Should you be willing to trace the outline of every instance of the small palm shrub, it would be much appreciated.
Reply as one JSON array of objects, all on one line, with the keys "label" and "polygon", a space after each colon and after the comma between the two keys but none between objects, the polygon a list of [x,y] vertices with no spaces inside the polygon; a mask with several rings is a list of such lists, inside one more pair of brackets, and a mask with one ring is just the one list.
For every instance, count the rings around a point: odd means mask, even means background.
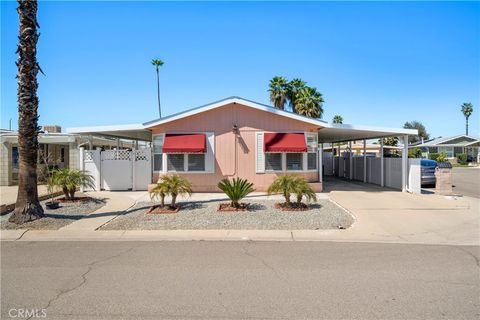
[{"label": "small palm shrub", "polygon": [[157,183],[155,187],[150,191],[150,197],[152,201],[155,199],[159,199],[160,201],[161,207],[165,207],[165,198],[168,194],[168,186],[162,178],[160,178]]},{"label": "small palm shrub", "polygon": [[66,200],[74,200],[75,196],[76,189],[79,187],[90,188],[94,188],[94,180],[92,176],[85,171],[75,169],[71,169],[65,168],[66,169],[54,170],[48,182],[48,187],[52,188],[56,186],[61,188],[64,194]]},{"label": "small palm shrub", "polygon": [[231,202],[231,207],[239,208],[240,206],[239,200],[241,200],[250,193],[254,191],[253,184],[246,179],[235,178],[231,181],[228,179],[224,179],[219,182],[217,186],[230,198]]},{"label": "small palm shrub", "polygon": [[187,179],[179,175],[169,175],[162,177],[162,181],[166,186],[167,194],[171,195],[171,206],[174,207],[176,206],[176,200],[179,194],[180,195],[186,194],[191,195],[192,191],[192,186],[191,182]]},{"label": "small palm shrub", "polygon": [[300,205],[302,201],[303,197],[305,197],[307,201],[312,201],[316,202],[317,200],[316,194],[312,187],[311,187],[306,179],[299,176],[296,180],[294,188],[295,193],[297,197],[297,205]]},{"label": "small palm shrub", "polygon": [[292,193],[295,193],[295,186],[297,179],[298,178],[292,175],[286,174],[284,175],[278,176],[272,183],[267,190],[268,194],[279,193],[280,193],[284,196],[286,204],[290,206],[291,202],[290,198]]}]

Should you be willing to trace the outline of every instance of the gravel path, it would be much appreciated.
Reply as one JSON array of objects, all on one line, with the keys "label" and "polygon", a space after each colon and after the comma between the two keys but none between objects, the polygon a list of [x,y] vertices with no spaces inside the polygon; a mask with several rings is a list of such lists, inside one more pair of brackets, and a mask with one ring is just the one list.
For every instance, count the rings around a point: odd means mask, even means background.
[{"label": "gravel path", "polygon": [[[101,199],[91,199],[93,200],[70,203],[61,203],[60,208],[53,210],[46,208],[45,201],[40,202],[44,209],[45,217],[41,219],[29,222],[22,225],[11,223],[8,220],[12,213],[6,215],[0,216],[0,229],[23,229],[46,230],[56,230],[73,222],[80,219],[105,205],[105,201]],[[83,196],[80,194],[76,194],[76,196]]]},{"label": "gravel path", "polygon": [[347,229],[353,222],[353,217],[347,212],[328,200],[320,200],[315,204],[311,204],[312,210],[304,211],[280,211],[274,207],[275,201],[256,201],[251,203],[249,211],[239,212],[217,212],[219,201],[182,203],[182,208],[177,214],[146,214],[152,203],[145,202],[137,204],[124,214],[116,218],[102,227],[101,230],[153,230],[182,229],[186,230],[203,229],[239,229],[277,230],[336,229],[340,225]]}]

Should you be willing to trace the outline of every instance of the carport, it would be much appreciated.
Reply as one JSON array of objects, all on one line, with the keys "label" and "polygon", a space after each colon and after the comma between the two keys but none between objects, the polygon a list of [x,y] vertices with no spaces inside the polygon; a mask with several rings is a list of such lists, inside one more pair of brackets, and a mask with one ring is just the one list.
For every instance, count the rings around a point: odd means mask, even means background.
[{"label": "carport", "polygon": [[[400,189],[404,192],[420,192],[420,173],[419,160],[412,159],[408,160],[408,136],[417,134],[417,130],[407,129],[398,129],[362,126],[346,124],[330,124],[326,127],[322,128],[318,130],[319,144],[319,156],[320,166],[322,173],[319,178],[320,182],[324,182],[324,176],[335,176],[351,180],[361,181],[365,183],[370,183],[377,184],[382,187],[386,186]],[[393,159],[388,159],[384,158],[384,151],[383,138],[398,137],[401,144],[401,158]],[[379,158],[367,157],[367,140],[379,139]],[[354,156],[352,150],[352,142],[363,141],[363,148],[362,157]],[[324,152],[324,146],[326,143],[330,144],[332,152],[328,153]],[[335,156],[333,151],[336,145],[337,151]],[[344,150],[343,154],[340,149]]]}]

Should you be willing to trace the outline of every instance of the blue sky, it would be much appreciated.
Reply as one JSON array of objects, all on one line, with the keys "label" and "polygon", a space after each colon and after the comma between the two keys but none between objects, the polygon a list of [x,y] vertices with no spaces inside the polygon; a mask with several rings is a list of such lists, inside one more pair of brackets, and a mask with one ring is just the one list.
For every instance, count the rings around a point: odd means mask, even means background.
[{"label": "blue sky", "polygon": [[[325,99],[323,119],[330,121],[335,114],[341,114],[347,123],[377,126],[401,127],[406,120],[422,121],[433,136],[445,136],[465,133],[465,122],[459,106],[464,102],[474,103],[470,133],[479,136],[480,94],[480,3],[384,2],[308,2],[302,3],[274,2],[223,3],[219,2],[40,2],[38,15],[41,35],[38,47],[38,59],[46,75],[39,75],[40,124],[59,124],[64,127],[136,123],[148,121],[157,117],[155,72],[149,61],[157,56],[166,62],[161,71],[162,110],[166,115],[234,95],[264,103],[270,102],[267,91],[269,79],[276,75],[302,78],[321,92]],[[1,2],[1,128],[8,128],[9,119],[13,117],[13,128],[17,127],[16,79],[15,54],[18,29],[16,2]]]}]

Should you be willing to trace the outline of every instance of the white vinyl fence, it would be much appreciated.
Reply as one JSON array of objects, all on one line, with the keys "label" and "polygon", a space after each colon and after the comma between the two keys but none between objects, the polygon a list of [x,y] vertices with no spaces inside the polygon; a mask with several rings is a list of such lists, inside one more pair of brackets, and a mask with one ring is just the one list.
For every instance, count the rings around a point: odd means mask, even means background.
[{"label": "white vinyl fence", "polygon": [[[323,174],[327,176],[335,176],[350,179],[350,158],[348,153],[332,158],[331,152],[323,152]],[[383,177],[384,181],[384,186],[395,189],[402,189],[402,158],[384,158],[384,173]],[[420,159],[409,159],[408,163],[407,188],[409,192],[417,193],[421,193],[421,176]],[[367,157],[366,170],[366,182],[372,184],[381,185],[381,158],[377,157]],[[353,174],[352,175],[353,180],[364,182],[364,156],[353,156],[352,161]]]},{"label": "white vinyl fence", "polygon": [[81,169],[86,171],[93,176],[95,183],[94,190],[107,190],[116,191],[129,190],[138,191],[147,190],[148,186],[152,179],[151,148],[136,150],[84,150],[80,148],[80,165]]}]

